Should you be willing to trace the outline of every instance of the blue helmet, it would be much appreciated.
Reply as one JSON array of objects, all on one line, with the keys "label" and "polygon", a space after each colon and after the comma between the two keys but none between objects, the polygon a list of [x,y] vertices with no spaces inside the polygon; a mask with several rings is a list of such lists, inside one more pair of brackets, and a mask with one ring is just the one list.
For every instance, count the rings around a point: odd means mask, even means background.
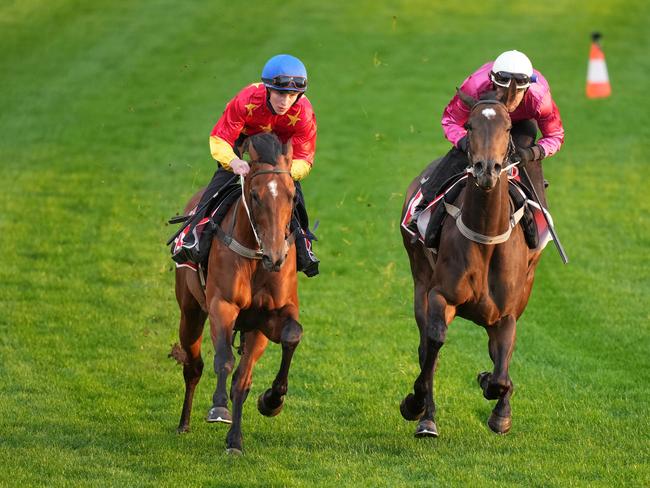
[{"label": "blue helmet", "polygon": [[265,86],[269,88],[281,91],[293,91],[303,93],[307,87],[307,72],[303,63],[296,57],[286,54],[281,54],[273,57],[267,61],[262,71],[261,79]]}]

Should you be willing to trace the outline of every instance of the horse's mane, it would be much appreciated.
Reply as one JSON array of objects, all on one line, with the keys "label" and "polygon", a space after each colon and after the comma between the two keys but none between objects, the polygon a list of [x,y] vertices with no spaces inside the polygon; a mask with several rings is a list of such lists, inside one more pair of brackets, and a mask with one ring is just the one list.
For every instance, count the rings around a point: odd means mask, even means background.
[{"label": "horse's mane", "polygon": [[251,136],[248,143],[252,144],[258,155],[258,160],[262,162],[270,164],[274,166],[277,164],[278,158],[282,153],[282,145],[276,134],[272,133],[262,133]]}]

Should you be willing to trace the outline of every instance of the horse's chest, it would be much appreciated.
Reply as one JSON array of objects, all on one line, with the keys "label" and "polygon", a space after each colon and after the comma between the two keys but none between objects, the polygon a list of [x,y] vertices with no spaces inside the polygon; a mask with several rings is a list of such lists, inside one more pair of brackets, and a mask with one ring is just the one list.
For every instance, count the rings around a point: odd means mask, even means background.
[{"label": "horse's chest", "polygon": [[460,306],[461,315],[465,316],[479,323],[487,325],[495,323],[503,316],[514,313],[516,301],[514,299],[517,293],[516,279],[499,269],[468,272],[458,287],[464,291]]}]

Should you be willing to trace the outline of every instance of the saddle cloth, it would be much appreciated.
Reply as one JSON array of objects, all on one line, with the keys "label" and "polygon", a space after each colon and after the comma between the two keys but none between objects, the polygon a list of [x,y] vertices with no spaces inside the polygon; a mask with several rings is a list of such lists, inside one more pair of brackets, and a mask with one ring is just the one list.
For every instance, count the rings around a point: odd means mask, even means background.
[{"label": "saddle cloth", "polygon": [[[553,225],[553,220],[549,211],[530,199],[520,183],[520,178],[518,172],[514,170],[508,177],[510,184],[515,186],[516,190],[520,192],[526,203],[532,209],[539,236],[539,244],[536,250],[540,252],[552,239],[544,214],[548,217],[549,222]],[[445,195],[455,189],[458,185],[462,185],[464,181],[468,178],[468,173],[459,175],[457,179],[451,182],[444,191],[435,197],[421,213],[417,220],[418,236],[418,240],[424,245],[426,231],[432,214],[442,200]],[[423,197],[421,187],[417,192],[413,195],[407,205],[406,211],[400,225],[410,236],[415,236],[415,233],[405,225],[410,221],[415,209]]]}]

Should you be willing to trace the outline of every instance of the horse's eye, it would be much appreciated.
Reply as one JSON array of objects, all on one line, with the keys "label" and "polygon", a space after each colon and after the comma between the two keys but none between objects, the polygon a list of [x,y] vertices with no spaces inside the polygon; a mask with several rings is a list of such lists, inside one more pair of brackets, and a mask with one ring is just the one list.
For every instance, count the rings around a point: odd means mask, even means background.
[{"label": "horse's eye", "polygon": [[253,190],[251,190],[251,197],[254,203],[259,204],[261,201],[259,195]]}]

